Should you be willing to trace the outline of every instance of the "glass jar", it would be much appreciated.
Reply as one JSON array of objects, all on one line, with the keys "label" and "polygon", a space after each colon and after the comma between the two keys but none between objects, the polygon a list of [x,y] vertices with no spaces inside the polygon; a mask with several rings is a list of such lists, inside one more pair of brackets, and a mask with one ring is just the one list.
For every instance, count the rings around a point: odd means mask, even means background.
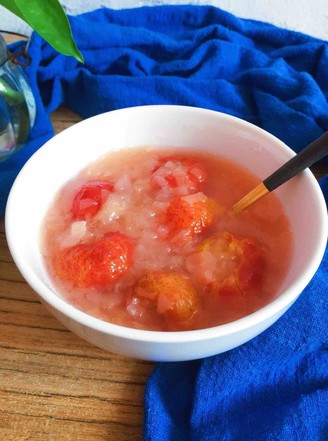
[{"label": "glass jar", "polygon": [[35,106],[35,102],[32,91],[22,68],[9,58],[7,46],[2,36],[0,34],[0,161],[3,161],[16,152],[23,146],[27,139],[30,131],[34,124],[36,111]]}]

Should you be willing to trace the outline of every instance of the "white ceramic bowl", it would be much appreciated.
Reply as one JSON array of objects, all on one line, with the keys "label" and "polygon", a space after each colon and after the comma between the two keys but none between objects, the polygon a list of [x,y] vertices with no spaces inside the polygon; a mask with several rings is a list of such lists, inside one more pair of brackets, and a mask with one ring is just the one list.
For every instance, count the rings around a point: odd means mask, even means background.
[{"label": "white ceramic bowl", "polygon": [[231,323],[207,329],[181,332],[161,332],[137,330],[108,323],[87,315],[69,304],[57,295],[45,269],[39,249],[40,226],[49,204],[58,188],[82,168],[108,151],[137,146],[173,146],[203,150],[219,154],[242,165],[263,179],[294,154],[286,145],[273,136],[251,124],[225,114],[197,108],[178,106],[145,106],[112,111],[83,121],[57,135],[36,152],[23,168],[12,187],[6,210],[6,233],[10,250],[17,266],[26,280],[55,317],[72,331],[86,340],[106,350],[138,358],[156,361],[179,361],[206,357],[232,349],[253,338],[271,325],[291,306],[314,275],[322,259],[327,239],[327,218],[325,202],[319,186],[310,171],[306,171],[281,187],[276,192],[282,202],[291,224],[294,238],[293,258],[279,296],[274,301],[255,313]]}]

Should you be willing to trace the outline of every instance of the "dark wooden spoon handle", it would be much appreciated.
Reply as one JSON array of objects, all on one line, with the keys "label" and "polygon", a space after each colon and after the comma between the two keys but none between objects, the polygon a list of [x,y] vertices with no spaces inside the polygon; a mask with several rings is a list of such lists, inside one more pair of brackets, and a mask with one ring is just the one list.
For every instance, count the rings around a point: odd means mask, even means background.
[{"label": "dark wooden spoon handle", "polygon": [[271,192],[281,185],[318,161],[328,154],[328,132],[326,132],[315,140],[299,153],[292,158],[272,174],[263,181],[263,183],[267,189]]}]

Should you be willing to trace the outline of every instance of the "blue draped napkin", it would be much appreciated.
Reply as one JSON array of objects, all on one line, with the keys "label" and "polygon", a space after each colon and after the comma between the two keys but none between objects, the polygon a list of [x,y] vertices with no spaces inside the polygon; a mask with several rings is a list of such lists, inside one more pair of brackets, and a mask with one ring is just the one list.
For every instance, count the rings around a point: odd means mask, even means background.
[{"label": "blue draped napkin", "polygon": [[[308,36],[255,21],[239,19],[219,9],[207,6],[180,6],[176,5],[113,11],[104,9],[70,18],[74,34],[85,59],[85,65],[58,54],[39,37],[34,34],[29,51],[33,60],[27,71],[37,102],[37,119],[29,141],[22,151],[0,165],[0,212],[3,213],[8,191],[17,173],[29,156],[54,134],[48,114],[64,103],[83,117],[122,107],[153,104],[178,104],[208,108],[232,114],[258,125],[277,136],[297,152],[328,129],[328,43]],[[144,441],[247,441],[328,440],[327,383],[328,340],[327,328],[328,258],[327,252],[315,277],[296,303],[276,324],[252,341],[224,354],[198,361],[159,364],[147,383],[145,399]],[[324,191],[328,190],[326,177],[322,183]]]},{"label": "blue draped napkin", "polygon": [[70,19],[76,40],[85,58],[85,64],[78,63],[75,59],[58,54],[37,35],[33,35],[29,51],[33,61],[26,70],[36,98],[38,112],[35,126],[29,141],[22,151],[0,166],[0,215],[3,214],[8,192],[16,175],[29,156],[53,134],[49,113],[65,103],[84,118],[110,110],[124,107],[149,104],[177,104],[203,107],[232,114],[258,125],[277,136],[297,152],[328,129],[328,44],[324,41],[255,21],[239,19],[228,13],[216,8],[204,6],[158,6],[123,10],[100,9]]}]

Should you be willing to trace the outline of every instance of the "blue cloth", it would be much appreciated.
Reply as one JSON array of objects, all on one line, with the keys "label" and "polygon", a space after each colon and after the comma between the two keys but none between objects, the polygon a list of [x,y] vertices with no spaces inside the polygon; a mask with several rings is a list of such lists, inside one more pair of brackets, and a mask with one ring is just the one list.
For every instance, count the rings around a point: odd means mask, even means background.
[{"label": "blue cloth", "polygon": [[[54,133],[48,115],[62,104],[66,104],[83,117],[122,107],[150,104],[180,104],[207,108],[225,112],[247,120],[271,132],[297,151],[301,149],[328,129],[328,43],[320,40],[255,21],[239,19],[228,13],[209,6],[158,6],[117,11],[102,9],[70,19],[74,34],[85,59],[85,65],[58,54],[35,34],[29,50],[34,62],[26,71],[36,97],[38,110],[36,123],[26,147],[0,166],[0,211],[3,212],[8,191],[15,176],[28,157]],[[327,387],[327,324],[328,252],[315,277],[296,303],[276,324],[252,341],[224,354],[192,362],[159,364],[148,381],[145,394],[144,441],[240,441],[328,440]],[[325,192],[328,188],[326,177],[322,184]]]},{"label": "blue cloth", "polygon": [[85,59],[84,66],[72,58],[59,55],[37,35],[33,36],[29,51],[34,62],[26,70],[36,97],[38,111],[36,124],[29,141],[22,151],[0,165],[0,215],[3,214],[8,192],[16,175],[29,156],[53,134],[48,114],[65,103],[84,118],[110,110],[130,106],[149,104],[178,104],[209,108],[237,116],[260,126],[277,136],[297,152],[328,129],[328,43],[323,41],[256,21],[239,19],[228,13],[216,8],[204,6],[157,6],[115,11],[103,9],[70,18],[74,34]]}]

